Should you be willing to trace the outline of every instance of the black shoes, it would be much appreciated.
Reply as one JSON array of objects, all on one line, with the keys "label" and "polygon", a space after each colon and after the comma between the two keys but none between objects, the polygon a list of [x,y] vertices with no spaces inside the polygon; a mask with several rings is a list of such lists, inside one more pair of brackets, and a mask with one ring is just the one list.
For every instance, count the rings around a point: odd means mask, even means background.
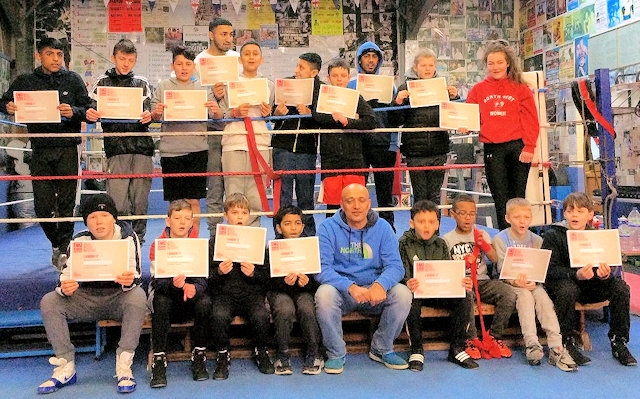
[{"label": "black shoes", "polygon": [[167,360],[166,356],[163,352],[158,354],[154,354],[153,358],[153,362],[151,368],[152,375],[150,383],[151,388],[161,388],[167,386],[167,380],[166,376]]},{"label": "black shoes", "polygon": [[193,350],[191,359],[192,363],[191,365],[193,380],[200,381],[207,380],[209,377],[208,371],[206,365],[207,360],[206,357],[206,350],[197,348]]},{"label": "black shoes", "polygon": [[625,366],[637,366],[637,361],[630,352],[627,346],[626,339],[614,336],[611,340],[611,348],[613,357],[618,360],[619,363]]},{"label": "black shoes", "polygon": [[468,353],[464,349],[460,348],[459,350],[455,350],[454,348],[450,348],[447,359],[448,361],[458,365],[466,369],[475,369],[479,367],[478,363],[474,361]]},{"label": "black shoes", "polygon": [[257,348],[257,346],[254,350],[254,360],[260,372],[264,374],[274,374],[275,370],[270,358],[268,352],[266,348]]},{"label": "black shoes", "polygon": [[229,375],[230,365],[230,356],[228,350],[223,351],[219,351],[217,356],[216,363],[216,367],[213,373],[212,378],[216,380],[223,380],[227,379]]},{"label": "black shoes", "polygon": [[583,354],[581,352],[575,340],[575,337],[567,337],[565,340],[565,347],[567,351],[574,361],[578,366],[582,366],[587,364],[591,362],[591,359]]}]

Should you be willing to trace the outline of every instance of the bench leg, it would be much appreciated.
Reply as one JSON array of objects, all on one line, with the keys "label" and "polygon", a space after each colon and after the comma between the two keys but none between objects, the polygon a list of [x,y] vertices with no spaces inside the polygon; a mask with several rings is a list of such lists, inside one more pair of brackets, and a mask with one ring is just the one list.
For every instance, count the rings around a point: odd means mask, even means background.
[{"label": "bench leg", "polygon": [[583,350],[592,351],[592,346],[588,332],[586,330],[586,316],[584,310],[579,310],[579,323],[578,327],[579,337],[581,344]]}]

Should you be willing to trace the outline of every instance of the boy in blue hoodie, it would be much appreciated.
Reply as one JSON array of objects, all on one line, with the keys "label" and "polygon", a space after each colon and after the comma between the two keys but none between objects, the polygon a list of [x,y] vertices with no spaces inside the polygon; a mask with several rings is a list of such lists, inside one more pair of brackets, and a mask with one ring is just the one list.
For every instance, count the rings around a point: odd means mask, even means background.
[{"label": "boy in blue hoodie", "polygon": [[341,315],[356,310],[380,315],[380,322],[373,336],[369,356],[372,360],[380,362],[392,369],[407,369],[408,363],[393,350],[393,342],[400,333],[410,309],[413,296],[405,284],[398,284],[404,275],[396,238],[390,225],[378,217],[377,213],[371,210],[371,202],[367,188],[360,184],[350,184],[342,190],[340,210],[321,224],[318,230],[321,258],[321,272],[315,276],[320,285],[316,293],[316,312],[328,358],[324,371],[332,375],[343,372],[346,354],[346,345],[343,338]]}]

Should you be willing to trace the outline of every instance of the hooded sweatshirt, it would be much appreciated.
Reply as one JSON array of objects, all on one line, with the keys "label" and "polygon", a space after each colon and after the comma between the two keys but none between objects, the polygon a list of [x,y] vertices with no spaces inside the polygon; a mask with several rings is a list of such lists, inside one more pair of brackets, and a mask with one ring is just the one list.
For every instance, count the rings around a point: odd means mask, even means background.
[{"label": "hooded sweatshirt", "polygon": [[447,244],[442,238],[434,234],[430,239],[426,240],[418,237],[414,229],[408,229],[399,240],[399,249],[405,272],[402,282],[406,284],[409,279],[413,277],[413,269],[414,261],[419,260],[450,260],[451,258]]},{"label": "hooded sweatshirt", "polygon": [[367,224],[361,229],[356,229],[348,225],[344,211],[340,210],[331,217],[325,220],[318,228],[321,258],[321,272],[314,277],[321,284],[328,284],[334,287],[346,296],[352,284],[367,287],[377,282],[387,291],[395,285],[402,279],[404,272],[397,245],[397,240],[391,227],[385,220],[380,219],[375,211],[370,210],[367,215]]},{"label": "hooded sweatshirt", "polygon": [[524,143],[523,151],[533,153],[535,149],[539,131],[538,115],[531,89],[524,83],[518,84],[509,79],[503,79],[497,80],[492,77],[488,77],[472,87],[466,100],[467,103],[478,103],[480,110],[480,142],[497,144],[522,139]]}]

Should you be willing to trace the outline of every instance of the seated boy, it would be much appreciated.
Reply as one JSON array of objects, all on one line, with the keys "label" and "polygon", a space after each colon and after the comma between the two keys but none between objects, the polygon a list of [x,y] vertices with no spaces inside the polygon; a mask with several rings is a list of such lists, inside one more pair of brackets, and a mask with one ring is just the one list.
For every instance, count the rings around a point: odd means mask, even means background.
[{"label": "seated boy", "polygon": [[[549,363],[556,366],[561,370],[569,372],[577,370],[577,366],[562,344],[562,338],[558,321],[553,304],[542,285],[528,280],[526,274],[521,273],[516,280],[503,280],[513,286],[516,296],[516,307],[526,349],[525,353],[527,361],[532,365],[539,365],[544,355],[543,349],[538,339],[536,321],[536,315],[547,336],[547,342],[550,349],[549,358]],[[511,226],[496,235],[493,244],[498,257],[498,272],[501,272],[508,247],[541,248],[542,238],[529,230],[532,219],[532,212],[530,203],[525,198],[512,198],[506,204],[506,220]]]},{"label": "seated boy", "polygon": [[38,393],[45,394],[76,382],[74,347],[70,339],[68,321],[93,322],[102,319],[113,319],[121,322],[121,335],[116,352],[116,372],[118,393],[133,392],[137,387],[131,368],[147,309],[146,295],[140,286],[141,269],[140,248],[137,236],[128,223],[117,222],[117,211],[114,201],[106,194],[97,194],[86,198],[80,206],[80,212],[88,229],[76,235],[71,244],[75,241],[106,240],[127,240],[129,245],[129,260],[128,271],[122,273],[113,281],[79,282],[71,279],[70,269],[73,264],[73,258],[69,258],[59,277],[58,285],[55,290],[45,295],[41,301],[41,312],[46,333],[55,355],[48,360],[55,367],[51,378],[38,386]]},{"label": "seated boy", "polygon": [[576,192],[568,195],[563,202],[563,210],[564,220],[551,226],[544,236],[541,248],[553,250],[545,282],[545,286],[554,304],[565,346],[576,363],[582,365],[589,363],[591,359],[581,353],[577,346],[575,332],[576,321],[575,302],[591,303],[609,300],[610,318],[610,327],[608,335],[611,343],[612,355],[624,366],[636,366],[637,362],[627,347],[630,327],[630,289],[626,282],[612,275],[611,267],[607,264],[589,265],[579,268],[572,268],[570,264],[567,240],[567,230],[590,230],[589,222],[593,219],[594,213],[593,201],[586,194]]},{"label": "seated boy", "polygon": [[[411,354],[409,358],[409,369],[413,371],[419,371],[423,369],[424,357],[423,352],[421,306],[431,306],[440,307],[450,310],[451,344],[447,360],[464,368],[474,369],[479,366],[465,351],[465,342],[469,336],[470,331],[476,331],[471,326],[469,315],[473,313],[472,279],[466,276],[461,282],[467,292],[464,298],[413,299],[407,322],[411,348]],[[436,204],[428,200],[422,200],[414,204],[410,211],[410,229],[405,231],[399,242],[399,248],[405,271],[404,282],[413,293],[418,289],[419,281],[413,276],[413,266],[415,260],[447,260],[452,259],[446,242],[436,234],[439,228],[439,212]]]},{"label": "seated boy", "polygon": [[[482,302],[490,304],[495,306],[495,311],[491,325],[491,334],[497,343],[502,357],[511,357],[512,353],[502,339],[504,331],[515,308],[516,295],[509,285],[501,281],[490,279],[484,255],[494,264],[497,260],[497,255],[491,244],[491,240],[488,232],[476,229],[475,222],[477,213],[476,204],[472,197],[462,193],[453,200],[451,212],[456,222],[456,228],[442,236],[449,248],[453,260],[464,260],[468,263],[477,263],[478,288]],[[473,259],[473,253],[476,245],[480,247],[481,252],[477,259]],[[479,358],[477,351],[470,356]]]},{"label": "seated boy", "polygon": [[[320,374],[325,363],[318,353],[318,346],[320,338],[320,332],[315,313],[315,304],[314,297],[318,284],[314,279],[305,274],[291,273],[284,277],[275,277],[271,279],[271,290],[267,293],[275,329],[275,337],[278,351],[274,365],[275,369],[275,374],[284,375],[292,374],[288,350],[293,321],[297,319],[302,331],[302,338],[306,346],[306,351],[302,370],[303,374]],[[276,238],[292,239],[300,237],[303,233],[302,210],[294,206],[288,206],[279,209],[274,218],[274,223],[276,231]]]},{"label": "seated boy", "polygon": [[[237,263],[231,260],[219,261],[213,261],[215,242],[215,237],[211,237],[210,242],[210,269],[208,287],[208,291],[211,298],[211,321],[212,339],[217,354],[216,367],[213,374],[213,378],[219,380],[227,379],[229,374],[230,362],[229,350],[230,340],[229,336],[230,324],[234,316],[238,315],[242,316],[249,322],[255,346],[254,359],[260,371],[264,374],[274,374],[274,368],[266,348],[269,339],[270,323],[270,316],[265,304],[265,292],[269,279],[269,270],[266,258],[264,265],[256,265],[246,262]],[[227,196],[224,206],[224,217],[229,225],[248,225],[250,217],[250,203],[246,196],[238,192]]]},{"label": "seated boy", "polygon": [[[151,273],[152,278],[149,299],[152,304],[152,347],[153,353],[152,374],[150,385],[153,389],[167,386],[166,372],[167,362],[166,354],[167,340],[171,322],[184,321],[194,319],[194,346],[192,361],[193,380],[201,381],[209,378],[206,366],[206,332],[207,315],[198,310],[208,311],[208,309],[201,309],[198,305],[206,291],[207,283],[205,277],[186,277],[183,273],[170,278],[155,278],[155,240],[150,247]],[[197,238],[197,233],[193,227],[193,213],[192,204],[186,199],[172,201],[169,205],[168,214],[166,221],[166,228],[158,238]]]}]

